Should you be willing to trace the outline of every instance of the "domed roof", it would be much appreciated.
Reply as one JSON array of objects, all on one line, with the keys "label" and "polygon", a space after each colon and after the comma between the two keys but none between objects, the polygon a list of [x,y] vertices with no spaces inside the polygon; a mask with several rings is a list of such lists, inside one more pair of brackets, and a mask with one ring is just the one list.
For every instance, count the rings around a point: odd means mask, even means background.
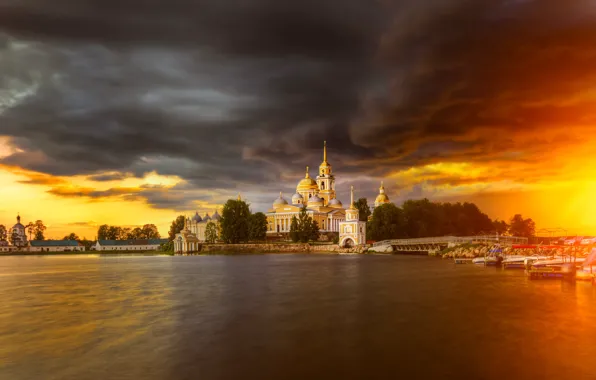
[{"label": "domed roof", "polygon": [[197,222],[201,222],[202,220],[202,219],[198,213],[199,212],[196,212],[192,219],[193,221]]},{"label": "domed roof", "polygon": [[20,215],[18,215],[17,218],[17,222],[13,227],[13,229],[17,229],[24,230],[25,228],[25,226],[24,225],[20,223],[21,219]]},{"label": "domed roof", "polygon": [[212,216],[211,219],[217,221],[218,221],[222,218],[221,217],[217,210],[216,210]]},{"label": "domed roof", "polygon": [[381,185],[379,189],[379,194],[376,198],[375,200],[375,204],[378,204],[389,203],[390,201],[388,197],[385,193],[383,182],[381,182]]},{"label": "domed roof", "polygon": [[303,196],[301,194],[297,193],[292,196],[292,200],[299,200],[303,199]]},{"label": "domed roof", "polygon": [[308,200],[308,204],[311,205],[320,204],[322,205],[324,201],[322,198],[318,197],[318,195],[314,195],[313,197]]},{"label": "domed roof", "polygon": [[203,217],[203,221],[207,221],[212,219],[211,218],[208,213]]},{"label": "domed roof", "polygon": [[274,206],[280,206],[287,205],[288,203],[283,197],[281,191],[279,196],[273,203]]},{"label": "domed roof", "polygon": [[389,199],[386,194],[380,194],[376,197],[375,202],[376,203],[388,203],[389,201]]},{"label": "domed roof", "polygon": [[306,191],[311,190],[317,190],[318,188],[316,181],[311,178],[308,171],[309,167],[306,167],[306,173],[305,178],[304,178],[298,183],[297,188],[297,192],[301,190],[303,191],[306,190]]},{"label": "domed roof", "polygon": [[332,199],[331,199],[328,204],[331,207],[341,207],[343,206],[341,202],[336,198]]}]

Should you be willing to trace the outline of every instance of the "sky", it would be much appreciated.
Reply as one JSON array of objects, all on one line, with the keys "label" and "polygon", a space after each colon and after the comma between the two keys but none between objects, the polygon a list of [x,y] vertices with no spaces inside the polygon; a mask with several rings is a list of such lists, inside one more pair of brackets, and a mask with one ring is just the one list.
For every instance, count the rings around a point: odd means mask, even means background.
[{"label": "sky", "polygon": [[341,0],[286,2],[274,0],[172,0],[164,1],[118,0],[0,0],[0,223],[11,226],[19,212],[24,222],[42,219],[48,227],[46,236],[58,239],[71,232],[93,239],[99,224],[135,226],[154,222],[164,236],[172,220],[181,213],[211,213],[239,192],[255,211],[266,211],[281,191],[290,199],[308,164],[314,177],[322,158],[322,143],[327,140],[329,160],[337,178],[338,197],[347,205],[350,184],[355,186],[356,197],[367,197],[372,204],[382,179],[392,202],[426,197],[435,201],[473,201],[492,218],[509,219],[515,212],[534,219],[538,229],[563,228],[570,234],[596,234],[596,6],[592,0]]}]

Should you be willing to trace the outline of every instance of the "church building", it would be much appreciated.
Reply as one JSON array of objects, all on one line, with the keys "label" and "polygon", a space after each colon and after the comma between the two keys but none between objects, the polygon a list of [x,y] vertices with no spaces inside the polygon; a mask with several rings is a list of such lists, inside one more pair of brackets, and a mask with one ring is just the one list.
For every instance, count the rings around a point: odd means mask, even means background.
[{"label": "church building", "polygon": [[13,245],[20,248],[27,247],[28,243],[26,232],[26,228],[21,222],[21,218],[19,214],[17,217],[17,224],[14,225],[9,232],[8,238],[12,241],[14,238]]},{"label": "church building", "polygon": [[286,200],[281,193],[266,214],[268,222],[267,236],[284,236],[289,234],[292,218],[297,217],[304,207],[307,213],[318,225],[321,233],[330,232],[339,232],[340,223],[345,220],[346,213],[340,200],[336,198],[335,181],[331,166],[327,159],[327,151],[325,142],[323,153],[323,160],[319,167],[319,173],[315,179],[310,177],[309,168],[306,167],[305,177],[297,183],[296,192],[291,198],[291,203]]},{"label": "church building", "polygon": [[353,185],[351,188],[351,199],[350,206],[346,211],[346,216],[345,221],[340,223],[340,228],[339,243],[340,247],[353,247],[358,245],[362,245],[366,243],[366,222],[359,220],[359,210],[354,206]]},{"label": "church building", "polygon": [[185,224],[183,230],[175,236],[174,243],[174,252],[178,253],[195,252],[199,250],[200,243],[204,243],[206,240],[205,234],[207,225],[211,222],[215,225],[217,232],[219,228],[221,217],[216,210],[212,216],[206,214],[203,218],[197,213],[191,218],[185,218]]}]

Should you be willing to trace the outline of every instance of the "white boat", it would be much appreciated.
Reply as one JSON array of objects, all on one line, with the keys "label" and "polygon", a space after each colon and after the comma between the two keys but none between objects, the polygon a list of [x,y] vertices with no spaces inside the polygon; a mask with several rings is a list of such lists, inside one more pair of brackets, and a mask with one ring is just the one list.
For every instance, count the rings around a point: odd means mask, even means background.
[{"label": "white boat", "polygon": [[524,269],[526,266],[526,256],[518,255],[513,255],[506,257],[502,262],[503,267],[506,269],[515,269],[519,268],[520,269]]},{"label": "white boat", "polygon": [[493,256],[490,256],[486,257],[479,257],[475,258],[472,260],[473,264],[480,265],[484,265],[489,266],[498,264],[497,263],[497,257]]},{"label": "white boat", "polygon": [[538,268],[539,267],[558,266],[567,263],[574,263],[580,264],[585,261],[585,257],[575,257],[577,258],[566,256],[567,257],[559,256],[548,258],[547,259],[537,260],[532,263],[532,267]]}]

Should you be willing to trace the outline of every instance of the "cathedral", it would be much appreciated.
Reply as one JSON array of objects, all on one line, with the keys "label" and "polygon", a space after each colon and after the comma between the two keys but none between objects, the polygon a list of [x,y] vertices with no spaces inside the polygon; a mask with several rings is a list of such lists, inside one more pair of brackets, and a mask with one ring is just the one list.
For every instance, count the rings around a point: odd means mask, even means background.
[{"label": "cathedral", "polygon": [[339,232],[339,224],[345,220],[346,213],[341,201],[336,198],[335,183],[335,178],[332,171],[332,167],[327,160],[326,142],[323,151],[323,160],[319,167],[319,172],[315,179],[311,178],[308,166],[306,170],[305,177],[298,182],[295,193],[291,198],[291,204],[280,194],[266,214],[268,222],[268,236],[285,235],[289,233],[292,218],[299,215],[300,211],[305,208],[309,216],[318,223],[320,232]]},{"label": "cathedral", "polygon": [[[295,193],[291,198],[291,203],[286,200],[281,193],[266,214],[268,222],[267,236],[280,236],[289,234],[292,218],[297,217],[302,209],[306,208],[307,213],[318,225],[321,233],[340,233],[340,244],[345,231],[350,230],[359,231],[364,228],[361,224],[355,223],[358,219],[358,212],[354,213],[353,198],[348,209],[344,209],[342,202],[336,197],[335,180],[331,165],[327,159],[326,143],[324,143],[323,154],[323,160],[319,166],[318,174],[315,179],[311,178],[308,166],[306,170],[305,177],[298,182]],[[381,185],[380,192],[375,201],[375,208],[385,203],[389,203],[389,199],[385,193],[384,186]],[[357,245],[365,243],[365,232],[349,236],[353,244]],[[342,230],[341,225],[350,221]],[[356,220],[353,219],[356,214]]]}]

